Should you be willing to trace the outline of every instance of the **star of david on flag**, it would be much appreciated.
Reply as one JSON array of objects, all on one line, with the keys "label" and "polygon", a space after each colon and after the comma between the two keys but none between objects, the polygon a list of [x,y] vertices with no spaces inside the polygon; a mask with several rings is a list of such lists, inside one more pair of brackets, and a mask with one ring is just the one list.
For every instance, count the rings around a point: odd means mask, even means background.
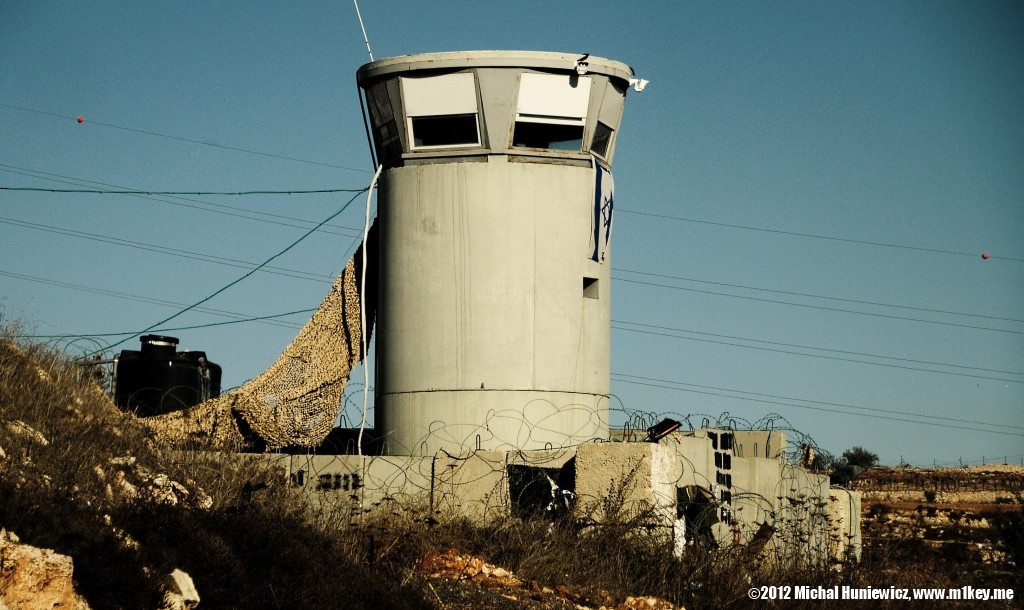
[{"label": "star of david on flag", "polygon": [[610,240],[612,227],[614,182],[610,171],[606,169],[594,158],[595,176],[594,203],[591,243],[592,247],[591,259],[597,262],[603,262]]}]

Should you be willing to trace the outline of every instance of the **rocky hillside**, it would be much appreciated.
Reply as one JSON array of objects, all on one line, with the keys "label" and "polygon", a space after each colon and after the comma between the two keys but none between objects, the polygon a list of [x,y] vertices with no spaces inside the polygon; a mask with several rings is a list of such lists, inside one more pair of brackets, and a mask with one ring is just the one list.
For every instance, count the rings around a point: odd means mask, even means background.
[{"label": "rocky hillside", "polygon": [[851,483],[851,487],[862,492],[862,529],[866,547],[894,541],[904,548],[962,564],[967,569],[989,574],[1016,570],[1024,566],[1024,539],[1019,538],[1024,530],[1024,467],[1011,465],[989,465],[958,468],[879,467],[867,471]]},{"label": "rocky hillside", "polygon": [[0,532],[0,608],[14,610],[59,607],[127,610],[194,607],[198,602],[205,608],[430,608],[417,587],[402,581],[390,565],[368,566],[363,543],[345,545],[336,527],[327,531],[311,517],[300,497],[292,493],[281,475],[251,457],[162,446],[134,417],[117,409],[80,366],[39,346],[20,346],[0,336]]},{"label": "rocky hillside", "polygon": [[[481,527],[440,519],[424,506],[398,506],[378,520],[313,510],[282,475],[256,456],[210,453],[199,447],[167,447],[130,415],[120,412],[92,381],[87,370],[39,346],[16,345],[0,336],[0,610],[64,608],[100,610],[337,608],[354,609],[532,610],[757,608],[763,602],[746,597],[752,585],[955,587],[997,585],[1024,590],[1024,525],[1020,470],[972,469],[957,472],[875,468],[852,484],[864,492],[864,561],[831,568],[758,563],[739,548],[697,548],[680,558],[632,523],[612,523],[587,531],[572,523],[509,519]],[[845,610],[889,608],[885,603],[848,601]],[[792,603],[787,608],[822,607],[812,603]]]}]

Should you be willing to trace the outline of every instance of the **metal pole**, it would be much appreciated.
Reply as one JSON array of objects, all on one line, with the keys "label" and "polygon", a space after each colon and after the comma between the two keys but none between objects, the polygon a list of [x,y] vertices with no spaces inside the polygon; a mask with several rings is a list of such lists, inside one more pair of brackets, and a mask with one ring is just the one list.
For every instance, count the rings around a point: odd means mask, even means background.
[{"label": "metal pole", "polygon": [[369,56],[371,63],[374,59],[370,45],[363,22],[357,0],[353,0],[358,19],[362,32]]}]

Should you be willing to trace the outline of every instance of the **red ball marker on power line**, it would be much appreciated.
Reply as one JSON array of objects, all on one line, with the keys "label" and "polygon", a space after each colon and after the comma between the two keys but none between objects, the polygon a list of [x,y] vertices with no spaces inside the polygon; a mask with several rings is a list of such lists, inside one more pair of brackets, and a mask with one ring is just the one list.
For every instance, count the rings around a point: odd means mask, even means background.
[{"label": "red ball marker on power line", "polygon": [[981,257],[985,260],[989,259],[990,256],[988,252],[983,252],[981,255]]},{"label": "red ball marker on power line", "polygon": [[85,119],[83,116],[78,116],[77,119],[77,121],[79,124],[84,123]]}]

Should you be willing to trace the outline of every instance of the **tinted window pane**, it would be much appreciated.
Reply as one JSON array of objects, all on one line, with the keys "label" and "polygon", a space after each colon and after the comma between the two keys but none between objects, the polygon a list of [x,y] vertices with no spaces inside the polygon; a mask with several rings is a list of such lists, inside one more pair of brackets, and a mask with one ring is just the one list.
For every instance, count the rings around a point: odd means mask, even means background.
[{"label": "tinted window pane", "polygon": [[414,147],[452,146],[459,145],[479,145],[476,116],[474,113],[464,115],[457,115],[413,117],[412,123]]},{"label": "tinted window pane", "polygon": [[569,125],[516,121],[513,138],[513,146],[519,147],[552,149],[570,151],[578,151],[582,150],[583,125]]},{"label": "tinted window pane", "polygon": [[612,129],[598,121],[594,134],[593,140],[591,146],[591,152],[606,158],[612,134]]}]

